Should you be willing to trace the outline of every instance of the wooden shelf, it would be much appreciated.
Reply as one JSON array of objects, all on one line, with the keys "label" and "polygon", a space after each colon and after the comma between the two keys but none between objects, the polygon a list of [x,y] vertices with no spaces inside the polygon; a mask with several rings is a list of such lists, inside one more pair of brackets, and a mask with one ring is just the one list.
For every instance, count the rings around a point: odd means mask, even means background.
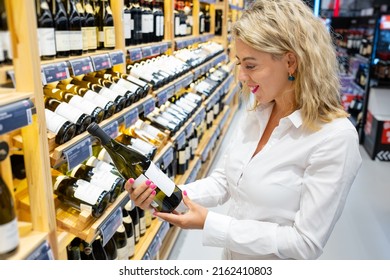
[{"label": "wooden shelf", "polygon": [[0,106],[2,106],[19,101],[26,99],[32,99],[33,101],[34,94],[31,92],[21,92],[14,90],[16,89],[0,88]]},{"label": "wooden shelf", "polygon": [[[31,229],[32,225],[27,223],[19,222],[20,242],[19,246],[15,254],[14,254],[7,259],[12,260],[23,260],[29,257],[42,243],[47,241],[48,235],[47,233],[35,231],[31,231]],[[28,233],[25,232],[28,231]]]}]

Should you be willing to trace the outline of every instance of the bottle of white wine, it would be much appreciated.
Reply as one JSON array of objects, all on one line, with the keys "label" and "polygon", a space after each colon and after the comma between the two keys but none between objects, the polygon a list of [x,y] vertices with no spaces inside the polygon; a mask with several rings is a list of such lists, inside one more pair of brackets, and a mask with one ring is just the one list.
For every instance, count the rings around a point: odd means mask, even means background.
[{"label": "bottle of white wine", "polygon": [[135,231],[133,222],[131,217],[127,210],[124,208],[122,208],[122,214],[123,224],[125,228],[127,239],[127,245],[128,257],[130,258],[134,256],[135,252]]},{"label": "bottle of white wine", "polygon": [[15,211],[13,198],[8,187],[0,176],[0,260],[5,259],[15,253],[19,245],[19,235],[18,230],[17,217]]},{"label": "bottle of white wine", "polygon": [[82,111],[75,107],[65,102],[62,102],[54,98],[46,96],[44,97],[45,107],[46,108],[62,116],[72,122],[76,124],[76,134],[79,134],[85,131],[87,127],[92,121],[92,117],[86,114]]},{"label": "bottle of white wine", "polygon": [[68,141],[74,137],[76,133],[76,125],[60,115],[47,109],[45,109],[45,116],[47,128],[48,130],[56,135],[55,139],[55,143],[60,145]]},{"label": "bottle of white wine", "polygon": [[105,171],[83,164],[79,164],[71,170],[70,175],[72,177],[85,180],[98,187],[109,192],[110,194],[110,202],[114,201],[124,189],[125,180],[120,177],[115,175],[109,171]]},{"label": "bottle of white wine", "polygon": [[124,209],[128,213],[131,218],[134,228],[134,239],[136,245],[139,242],[140,238],[140,231],[139,218],[138,209],[137,207],[133,207],[132,201],[130,200],[125,204]]},{"label": "bottle of white wine", "polygon": [[53,174],[54,192],[58,197],[60,201],[68,205],[73,207],[79,211],[85,209],[91,211],[92,216],[96,218],[100,217],[104,212],[109,203],[110,196],[108,192],[100,188],[95,186],[88,182],[84,180],[62,175],[58,176]]},{"label": "bottle of white wine", "polygon": [[103,247],[106,253],[108,261],[109,260],[118,260],[118,256],[117,247],[115,242],[113,238],[110,238],[104,246],[105,247]]},{"label": "bottle of white wine", "polygon": [[127,237],[124,225],[123,226],[123,222],[117,229],[114,234],[112,238],[113,239],[115,243],[117,248],[117,252],[118,260],[128,260],[129,258],[129,253],[127,250]]},{"label": "bottle of white wine", "polygon": [[152,181],[156,186],[156,194],[151,206],[162,212],[172,212],[180,203],[182,199],[182,193],[172,180],[165,175],[152,161],[140,153],[120,143],[105,133],[96,123],[92,123],[87,129],[90,134],[98,138],[103,146],[109,154],[118,170],[125,179],[134,178],[135,180],[133,187],[135,188],[148,179]]}]

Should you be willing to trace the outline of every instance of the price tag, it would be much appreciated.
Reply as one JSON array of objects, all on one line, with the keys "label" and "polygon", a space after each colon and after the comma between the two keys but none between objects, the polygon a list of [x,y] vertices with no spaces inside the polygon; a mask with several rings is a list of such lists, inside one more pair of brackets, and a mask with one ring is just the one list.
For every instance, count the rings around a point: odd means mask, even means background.
[{"label": "price tag", "polygon": [[184,46],[183,42],[179,41],[176,41],[176,48],[177,50],[180,49],[184,48]]},{"label": "price tag", "polygon": [[159,55],[161,53],[160,50],[160,45],[154,45],[150,47],[151,49],[151,55]]},{"label": "price tag", "polygon": [[175,91],[176,92],[180,91],[183,87],[183,80],[177,80],[175,84],[174,83]]},{"label": "price tag", "polygon": [[174,151],[172,147],[168,149],[167,152],[166,151],[162,157],[162,160],[164,167],[168,167],[172,162],[174,157]]},{"label": "price tag", "polygon": [[155,103],[154,99],[151,99],[143,103],[143,110],[144,116],[145,116],[151,113],[155,108]]},{"label": "price tag", "polygon": [[103,54],[99,55],[91,56],[91,57],[93,64],[94,70],[97,71],[104,69],[110,68],[112,67],[110,58],[108,54]]},{"label": "price tag", "polygon": [[92,151],[91,140],[92,139],[88,138],[78,143],[77,144],[70,148],[63,151],[67,161],[69,170],[73,169],[76,166],[84,161],[92,155]]},{"label": "price tag", "polygon": [[84,58],[69,60],[69,64],[70,63],[73,75],[76,76],[89,73],[94,71],[93,70],[92,62],[89,56]]},{"label": "price tag", "polygon": [[169,46],[168,48],[168,43],[162,43],[160,46],[160,54],[164,53],[168,50]]},{"label": "price tag", "polygon": [[32,123],[32,109],[34,105],[32,101],[28,99],[1,106],[0,109],[0,135],[8,132],[22,127],[28,125]]},{"label": "price tag", "polygon": [[193,122],[190,122],[186,128],[185,129],[185,133],[187,138],[190,137],[193,131]]},{"label": "price tag", "polygon": [[62,62],[60,63],[48,65],[45,65],[41,67],[42,77],[42,81],[44,85],[48,83],[54,82],[66,79],[70,77],[69,72],[68,66],[66,62]]},{"label": "price tag", "polygon": [[181,149],[185,144],[186,140],[186,135],[185,131],[184,131],[180,133],[175,140],[175,142],[177,149]]},{"label": "price tag", "polygon": [[117,137],[119,133],[119,128],[118,121],[115,121],[109,124],[104,127],[102,127],[103,131],[113,139]]},{"label": "price tag", "polygon": [[113,236],[116,231],[116,230],[122,223],[122,211],[120,207],[117,207],[111,214],[103,223],[100,227],[100,232],[102,236],[103,242],[103,246],[105,246],[108,241]]},{"label": "price tag", "polygon": [[142,50],[142,54],[143,58],[146,58],[152,56],[152,51],[151,47],[143,47]]},{"label": "price tag", "polygon": [[142,59],[142,52],[141,48],[133,48],[135,49],[130,49],[128,50],[131,62],[132,61],[137,61],[141,59]]},{"label": "price tag", "polygon": [[166,89],[157,94],[158,104],[158,106],[160,106],[164,104],[165,104],[165,103],[168,99],[167,91]]},{"label": "price tag", "polygon": [[173,96],[175,92],[175,88],[174,85],[169,86],[166,90],[168,99],[169,98]]},{"label": "price tag", "polygon": [[127,128],[134,124],[139,118],[139,113],[138,108],[136,108],[130,111],[126,114],[124,115],[124,119],[125,127]]},{"label": "price tag", "polygon": [[118,52],[113,52],[109,53],[109,55],[111,59],[111,64],[114,65],[120,64],[124,63],[125,59],[124,61],[124,53],[121,51],[116,51]]},{"label": "price tag", "polygon": [[50,246],[47,241],[44,241],[41,245],[34,250],[34,252],[27,257],[26,260],[54,260],[54,256]]}]

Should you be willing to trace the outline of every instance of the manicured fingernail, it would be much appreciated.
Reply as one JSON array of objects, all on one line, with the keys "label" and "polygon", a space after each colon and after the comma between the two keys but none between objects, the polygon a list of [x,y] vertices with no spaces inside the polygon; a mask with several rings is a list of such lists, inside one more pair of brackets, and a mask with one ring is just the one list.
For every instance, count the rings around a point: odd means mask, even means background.
[{"label": "manicured fingernail", "polygon": [[134,183],[134,179],[132,178],[131,178],[127,181],[132,184]]},{"label": "manicured fingernail", "polygon": [[148,184],[148,187],[151,183],[151,181],[150,180],[146,180],[145,182],[147,186]]},{"label": "manicured fingernail", "polygon": [[154,189],[151,194],[151,195],[155,195],[156,193],[156,191]]},{"label": "manicured fingernail", "polygon": [[155,189],[156,187],[156,185],[152,183],[149,187],[152,189]]},{"label": "manicured fingernail", "polygon": [[187,195],[187,193],[184,189],[183,193],[186,197]]}]

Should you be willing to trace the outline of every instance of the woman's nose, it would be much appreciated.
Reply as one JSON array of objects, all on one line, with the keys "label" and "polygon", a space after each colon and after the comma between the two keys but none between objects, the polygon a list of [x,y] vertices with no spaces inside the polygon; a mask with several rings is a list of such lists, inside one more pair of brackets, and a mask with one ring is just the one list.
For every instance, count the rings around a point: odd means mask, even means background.
[{"label": "woman's nose", "polygon": [[248,80],[249,78],[248,76],[242,68],[243,67],[237,66],[239,67],[238,72],[238,80],[242,82],[244,82]]}]

